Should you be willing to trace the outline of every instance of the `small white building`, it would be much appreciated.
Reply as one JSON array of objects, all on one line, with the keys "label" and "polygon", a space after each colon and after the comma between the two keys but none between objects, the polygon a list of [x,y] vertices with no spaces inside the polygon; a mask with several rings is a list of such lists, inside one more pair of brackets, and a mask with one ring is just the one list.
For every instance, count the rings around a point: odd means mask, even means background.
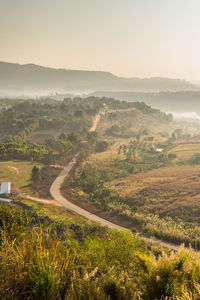
[{"label": "small white building", "polygon": [[165,149],[161,148],[157,148],[156,150],[157,152],[161,152]]},{"label": "small white building", "polygon": [[11,183],[9,182],[4,182],[0,184],[0,195],[6,194],[10,194],[11,187]]}]

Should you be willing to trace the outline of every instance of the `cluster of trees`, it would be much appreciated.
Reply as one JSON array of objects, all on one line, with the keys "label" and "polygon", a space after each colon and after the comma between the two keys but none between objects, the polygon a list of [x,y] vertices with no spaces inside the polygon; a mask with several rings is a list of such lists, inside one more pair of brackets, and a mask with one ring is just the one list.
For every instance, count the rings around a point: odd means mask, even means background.
[{"label": "cluster of trees", "polygon": [[48,148],[44,145],[40,145],[26,142],[22,143],[17,142],[11,138],[7,138],[4,142],[0,143],[0,160],[11,160],[15,159],[22,160],[41,161],[48,162],[51,154],[51,151],[47,149]]},{"label": "cluster of trees", "polygon": [[125,155],[125,159],[137,166],[137,164],[143,164],[143,171],[145,170],[149,170],[159,166],[167,164],[169,162],[169,158],[170,159],[176,158],[172,156],[169,157],[166,151],[158,152],[156,151],[157,147],[156,143],[147,142],[144,140],[140,141],[140,136],[138,135],[136,139],[131,141],[126,145],[124,144],[119,146],[118,150],[118,154],[124,153],[123,154]]},{"label": "cluster of trees", "polygon": [[36,118],[36,120],[32,119],[29,120],[28,119],[25,125],[24,123],[25,127],[26,128],[24,128],[18,132],[15,138],[17,141],[22,142],[26,141],[27,139],[30,135],[32,133],[37,129],[39,128],[39,122]]},{"label": "cluster of trees", "polygon": [[100,140],[98,139],[98,135],[96,131],[92,132],[88,132],[87,137],[87,144],[83,145],[82,144],[82,148],[79,153],[78,160],[80,163],[84,161],[89,157],[92,152],[101,152],[105,151],[108,147],[109,146],[108,142],[104,140]]},{"label": "cluster of trees", "polygon": [[89,201],[94,204],[94,203],[99,206],[104,210],[109,209],[108,204],[114,203],[115,205],[122,200],[120,198],[116,193],[114,193],[107,183],[115,179],[128,175],[131,171],[131,167],[129,162],[125,161],[121,162],[116,159],[112,163],[108,165],[96,163],[87,163],[80,167],[76,169],[73,180],[72,187],[78,191],[80,190],[84,192],[81,197],[85,197],[85,199]]},{"label": "cluster of trees", "polygon": [[[88,156],[91,151],[105,151],[108,146],[107,141],[98,141],[96,132],[92,132],[88,133],[93,117],[100,109],[104,107],[104,98],[89,97],[84,99],[76,97],[72,99],[68,97],[62,101],[56,101],[51,99],[31,100],[21,101],[23,100],[8,101],[8,105],[3,108],[0,112],[0,133],[2,133],[2,139],[0,145],[0,159],[5,160],[16,159],[25,160],[40,161],[46,163],[53,163],[54,161],[63,160],[68,155],[76,151],[80,144],[80,137],[87,136],[88,144],[82,151],[80,157],[83,159]],[[54,129],[55,135],[45,141],[41,144],[32,143],[30,136],[35,130],[39,131],[44,130]],[[62,133],[56,137],[59,130]],[[110,104],[112,105],[112,100]]]},{"label": "cluster of trees", "polygon": [[60,134],[58,138],[51,138],[46,140],[45,144],[47,148],[50,151],[55,154],[55,158],[62,160],[64,158],[68,155],[74,152],[77,148],[79,146],[80,140],[79,136],[75,133],[71,133],[67,135],[66,136],[63,132],[62,134]]},{"label": "cluster of trees", "polygon": [[56,160],[61,160],[65,158],[76,150],[79,144],[80,140],[79,136],[75,133],[71,133],[66,136],[65,134],[61,134],[57,139],[55,138],[48,139],[45,143],[41,145],[36,143],[26,142],[21,143],[17,142],[17,138],[7,137],[4,141],[0,143],[0,160],[10,160],[15,159],[22,160],[39,161],[45,163],[52,163]]},{"label": "cluster of trees", "polygon": [[[145,104],[137,102],[133,103],[130,103],[109,98],[99,98],[92,96],[83,99],[79,97],[71,98],[67,98],[62,101],[57,101],[52,99],[28,100],[24,101],[20,100],[11,101],[7,100],[8,104],[0,111],[0,132],[2,136],[9,135],[18,136],[20,142],[25,141],[35,130],[64,129],[66,133],[75,132],[81,135],[86,135],[91,125],[92,117],[106,104],[109,109],[124,109],[135,108],[143,112],[143,113],[154,114],[156,118],[164,120],[170,120],[170,117],[163,113],[151,108]],[[110,132],[119,130],[116,128],[112,128]]]},{"label": "cluster of trees", "polygon": [[128,145],[126,145],[124,144],[119,146],[118,150],[118,154],[119,154],[123,153],[126,157],[128,159],[132,159],[136,161],[142,157],[145,153],[155,153],[156,151],[156,145],[152,143],[149,143],[145,141],[140,141],[140,137],[138,135],[136,140],[134,140],[130,141]]},{"label": "cluster of trees", "polygon": [[9,135],[18,136],[20,142],[24,141],[28,138],[30,134],[36,130],[60,129],[64,129],[66,133],[75,132],[81,135],[86,135],[91,125],[92,118],[103,106],[103,102],[101,99],[94,97],[89,97],[84,99],[77,97],[73,98],[67,98],[63,101],[58,101],[50,99],[30,100],[20,101],[22,100],[11,101],[13,102],[8,101],[8,106],[4,108],[4,110],[0,111],[0,132],[2,136]]}]

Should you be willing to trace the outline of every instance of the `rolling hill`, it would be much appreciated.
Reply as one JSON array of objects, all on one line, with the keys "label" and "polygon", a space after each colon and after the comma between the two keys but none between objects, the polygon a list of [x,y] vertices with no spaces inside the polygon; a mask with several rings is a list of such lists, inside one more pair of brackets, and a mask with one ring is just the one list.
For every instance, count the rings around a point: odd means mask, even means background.
[{"label": "rolling hill", "polygon": [[[142,101],[151,106],[166,112],[183,113],[193,113],[200,114],[200,91],[186,91],[171,91],[149,92],[138,92],[120,91],[122,92],[114,91],[100,91],[92,93],[93,96],[114,98],[120,100],[128,101],[129,102]],[[191,117],[192,119],[192,114]]]}]

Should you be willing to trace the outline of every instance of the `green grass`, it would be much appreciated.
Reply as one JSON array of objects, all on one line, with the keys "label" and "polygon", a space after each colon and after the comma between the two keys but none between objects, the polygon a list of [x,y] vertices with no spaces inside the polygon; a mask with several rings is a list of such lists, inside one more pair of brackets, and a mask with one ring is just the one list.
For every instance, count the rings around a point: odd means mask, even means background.
[{"label": "green grass", "polygon": [[0,180],[6,178],[10,177],[16,172],[10,169],[5,167],[6,168],[2,167],[1,166],[0,173]]},{"label": "green grass", "polygon": [[31,211],[35,211],[40,216],[48,216],[51,220],[64,222],[66,224],[70,224],[74,223],[81,224],[88,222],[90,222],[88,220],[75,213],[64,208],[63,207],[49,204],[46,204],[26,199],[22,199],[24,200],[20,200],[19,199],[20,203],[25,204],[27,208]]},{"label": "green grass", "polygon": [[31,171],[34,165],[36,165],[40,167],[43,165],[39,163],[35,163],[24,161],[6,161],[4,162],[0,162],[0,178],[1,182],[6,181],[10,181],[11,183],[11,188],[12,192],[17,193],[21,191],[25,192],[29,192],[31,191],[30,182],[30,177]]}]

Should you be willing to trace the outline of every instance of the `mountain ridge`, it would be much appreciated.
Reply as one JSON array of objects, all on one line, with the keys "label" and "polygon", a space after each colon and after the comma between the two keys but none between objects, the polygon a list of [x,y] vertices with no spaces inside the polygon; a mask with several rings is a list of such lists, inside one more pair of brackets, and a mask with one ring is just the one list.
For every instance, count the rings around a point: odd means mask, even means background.
[{"label": "mountain ridge", "polygon": [[105,71],[75,70],[60,68],[58,69],[50,67],[46,67],[30,63],[24,64],[13,63],[0,61],[0,92],[5,91],[20,92],[22,93],[28,91],[39,92],[43,91],[52,92],[80,91],[85,92],[98,90],[101,91],[105,90],[118,91],[122,90],[127,91],[149,91],[153,92],[166,90],[170,90],[174,91],[179,90],[196,90],[200,89],[198,86],[193,84],[186,80],[163,77],[140,78],[134,77],[127,78],[117,76],[109,72]]}]

